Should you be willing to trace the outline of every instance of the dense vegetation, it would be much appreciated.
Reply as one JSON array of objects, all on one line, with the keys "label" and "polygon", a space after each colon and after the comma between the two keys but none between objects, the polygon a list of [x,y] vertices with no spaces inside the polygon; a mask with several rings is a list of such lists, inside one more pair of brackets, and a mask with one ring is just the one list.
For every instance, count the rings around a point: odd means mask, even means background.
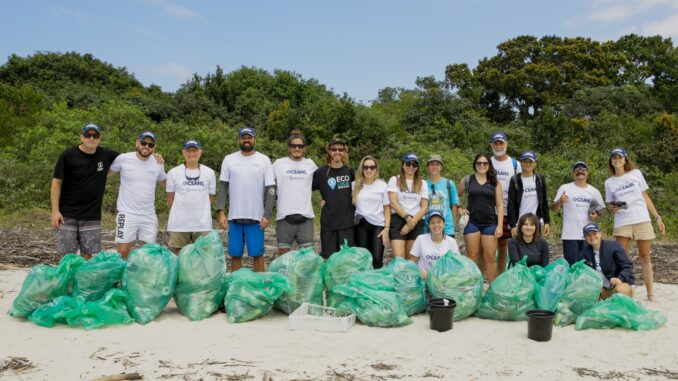
[{"label": "dense vegetation", "polygon": [[[369,153],[381,159],[383,178],[395,173],[402,153],[411,150],[424,157],[433,152],[443,154],[446,175],[457,181],[471,170],[472,156],[480,150],[489,150],[489,133],[503,129],[510,137],[509,153],[515,157],[524,149],[533,149],[540,155],[538,170],[547,176],[551,198],[560,184],[570,181],[570,164],[576,160],[587,160],[592,167],[592,183],[603,191],[602,183],[608,176],[607,155],[612,146],[623,145],[640,166],[650,185],[652,195],[674,239],[678,214],[671,206],[678,198],[678,52],[670,39],[629,35],[614,41],[600,42],[585,38],[573,38],[520,36],[497,45],[497,54],[479,61],[473,70],[466,64],[451,64],[444,68],[444,78],[417,77],[415,89],[383,88],[369,106],[355,102],[348,94],[337,95],[318,82],[287,71],[269,72],[247,66],[226,74],[218,65],[214,73],[197,74],[171,94],[154,85],[145,87],[124,68],[117,68],[88,54],[40,52],[28,57],[10,56],[0,68],[0,187],[0,209],[8,213],[32,207],[49,209],[49,185],[55,159],[66,147],[77,143],[81,125],[90,120],[104,128],[102,145],[122,151],[132,151],[136,135],[143,129],[155,130],[159,137],[159,150],[166,158],[169,168],[180,161],[180,143],[188,137],[200,139],[205,147],[204,162],[218,171],[223,155],[236,150],[236,130],[245,124],[257,128],[259,149],[273,159],[286,154],[285,139],[291,129],[300,129],[312,143],[308,154],[318,162],[324,161],[324,143],[335,133],[343,134],[350,142],[352,164]],[[106,198],[105,208],[113,212],[116,189],[113,185]]]}]

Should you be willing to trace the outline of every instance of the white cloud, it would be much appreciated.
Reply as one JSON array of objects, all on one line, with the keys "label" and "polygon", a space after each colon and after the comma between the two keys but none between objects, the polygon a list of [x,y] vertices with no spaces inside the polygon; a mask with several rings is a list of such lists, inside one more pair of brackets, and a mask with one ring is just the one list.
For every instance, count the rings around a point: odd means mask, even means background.
[{"label": "white cloud", "polygon": [[167,13],[180,18],[198,18],[202,20],[203,16],[196,12],[176,3],[169,0],[144,0],[148,3],[156,6],[160,8]]},{"label": "white cloud", "polygon": [[662,20],[652,22],[648,23],[642,27],[642,34],[647,35],[660,35],[664,37],[678,37],[678,13],[675,13]]}]

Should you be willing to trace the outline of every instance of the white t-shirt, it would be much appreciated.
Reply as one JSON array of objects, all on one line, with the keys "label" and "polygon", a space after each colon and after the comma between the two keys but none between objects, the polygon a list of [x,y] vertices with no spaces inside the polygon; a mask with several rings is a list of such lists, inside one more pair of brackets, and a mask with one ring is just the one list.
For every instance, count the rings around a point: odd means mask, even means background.
[{"label": "white t-shirt", "polygon": [[[407,214],[414,216],[418,213],[421,207],[421,199],[429,199],[428,188],[426,181],[420,180],[422,183],[419,194],[411,191],[410,191],[413,187],[413,180],[406,180],[408,190],[404,192],[399,189],[397,176],[394,176],[389,179],[387,191],[397,193],[397,199],[399,204]],[[396,213],[395,209],[391,209],[392,214]]]},{"label": "white t-shirt", "polygon": [[137,152],[129,152],[120,155],[115,159],[110,168],[111,171],[120,173],[120,188],[117,201],[117,208],[119,212],[134,214],[155,214],[155,192],[157,182],[162,181],[166,179],[166,174],[164,170],[164,165],[157,162],[156,158],[152,155],[146,160],[140,160],[137,156]]},{"label": "white t-shirt", "polygon": [[[364,184],[356,199],[356,209],[355,214],[363,216],[366,221],[373,225],[382,227],[385,226],[384,205],[389,205],[390,203],[386,182],[378,178],[373,184]],[[354,187],[356,182],[352,182],[352,190]]]},{"label": "white t-shirt", "polygon": [[449,251],[460,253],[458,245],[455,239],[446,235],[444,236],[444,240],[440,243],[433,242],[430,234],[422,234],[417,237],[414,243],[410,255],[420,258],[417,263],[420,270],[428,272],[432,264]]},{"label": "white t-shirt", "polygon": [[590,222],[588,215],[592,205],[598,211],[606,207],[601,194],[596,188],[588,184],[583,188],[579,187],[573,182],[560,186],[553,201],[557,202],[565,192],[569,200],[562,205],[563,217],[563,224],[561,238],[563,240],[583,240],[583,227]]},{"label": "white t-shirt", "polygon": [[497,160],[494,156],[491,159],[494,168],[497,174],[497,179],[500,183],[502,187],[503,195],[503,199],[504,215],[506,216],[508,212],[508,194],[510,182],[511,177],[517,173],[521,173],[522,170],[520,162],[516,162],[516,169],[514,169],[514,163],[512,158],[508,156],[505,160],[501,161]]},{"label": "white t-shirt", "polygon": [[214,171],[208,167],[201,164],[198,169],[189,169],[183,164],[171,169],[167,174],[166,192],[174,194],[174,200],[169,214],[167,230],[171,232],[203,232],[212,230],[212,221],[210,195],[216,195],[216,177]]},{"label": "white t-shirt", "polygon": [[250,219],[259,221],[264,216],[264,193],[265,187],[274,185],[275,181],[272,167],[269,157],[257,152],[249,156],[242,155],[241,150],[226,156],[222,162],[220,180],[229,182],[229,201],[228,220],[239,219]]},{"label": "white t-shirt", "polygon": [[519,210],[519,218],[525,214],[530,213],[536,214],[538,206],[538,198],[535,179],[535,175],[528,177],[521,177],[523,185],[523,192]]},{"label": "white t-shirt", "polygon": [[614,176],[607,179],[604,184],[606,194],[605,196],[606,202],[617,201],[624,201],[627,205],[626,209],[620,209],[614,216],[614,226],[618,227],[650,221],[651,221],[647,205],[641,193],[648,189],[648,185],[639,169],[634,169],[618,177]]},{"label": "white t-shirt", "polygon": [[314,215],[312,204],[312,186],[313,174],[317,167],[313,160],[305,158],[298,161],[293,160],[288,157],[276,159],[272,166],[277,188],[277,205],[276,220],[280,220],[289,215],[295,214],[299,214],[312,219]]}]

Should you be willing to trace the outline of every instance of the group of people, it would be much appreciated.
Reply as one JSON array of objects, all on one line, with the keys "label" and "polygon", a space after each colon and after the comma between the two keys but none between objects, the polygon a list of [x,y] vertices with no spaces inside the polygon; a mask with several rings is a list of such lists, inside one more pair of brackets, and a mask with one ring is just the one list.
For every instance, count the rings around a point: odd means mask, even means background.
[{"label": "group of people", "polygon": [[[549,260],[549,248],[542,237],[550,233],[550,211],[563,213],[562,242],[565,259],[571,264],[583,259],[604,276],[606,296],[614,292],[632,293],[633,274],[628,253],[630,242],[635,239],[639,251],[648,298],[653,297],[650,243],[655,237],[650,215],[654,216],[661,234],[665,232],[664,224],[647,192],[648,185],[623,148],[612,149],[609,161],[611,177],[605,181],[605,201],[599,191],[588,183],[589,166],[578,160],[572,167],[573,182],[560,186],[553,201],[548,199],[546,179],[536,171],[538,159],[535,152],[526,149],[517,160],[507,155],[508,137],[503,131],[491,134],[491,154],[478,153],[473,160],[473,173],[462,178],[458,185],[441,175],[444,163],[440,154],[430,155],[426,162],[428,179],[424,179],[419,156],[410,152],[402,157],[399,173],[385,181],[379,175],[379,160],[372,156],[362,157],[356,170],[349,166],[349,145],[340,137],[335,137],[327,144],[324,164],[319,168],[306,154],[306,139],[299,131],[293,131],[287,140],[288,156],[273,161],[256,150],[256,133],[251,127],[241,128],[238,134],[239,150],[223,158],[218,183],[214,171],[199,162],[203,151],[200,141],[187,139],[182,148],[184,163],[165,173],[163,157],[156,153],[157,139],[154,133],[145,130],[137,137],[135,151],[122,154],[99,146],[102,130],[91,122],[82,128],[79,145],[68,149],[60,156],[53,175],[51,192],[52,224],[57,230],[57,249],[60,255],[78,251],[87,258],[101,250],[101,208],[107,176],[120,173],[115,238],[118,252],[126,258],[134,241],[155,242],[158,226],[155,208],[155,193],[158,182],[166,187],[169,216],[167,227],[170,248],[174,253],[212,230],[212,209],[216,198],[216,218],[220,227],[228,230],[228,252],[232,271],[240,269],[245,251],[254,259],[254,271],[265,271],[264,252],[264,232],[276,212],[277,255],[282,255],[296,244],[300,247],[313,246],[315,225],[312,193],[318,190],[321,200],[320,233],[320,255],[325,258],[338,251],[341,243],[367,248],[372,255],[374,269],[383,266],[385,248],[389,242],[394,256],[410,259],[417,263],[424,278],[432,264],[448,251],[460,252],[455,237],[456,230],[463,235],[467,256],[475,262],[491,283],[508,266],[527,256],[527,265],[547,265]],[[606,210],[606,202],[614,216],[614,241],[603,240],[600,227],[595,223]],[[464,208],[460,199],[465,193],[467,201]]]}]

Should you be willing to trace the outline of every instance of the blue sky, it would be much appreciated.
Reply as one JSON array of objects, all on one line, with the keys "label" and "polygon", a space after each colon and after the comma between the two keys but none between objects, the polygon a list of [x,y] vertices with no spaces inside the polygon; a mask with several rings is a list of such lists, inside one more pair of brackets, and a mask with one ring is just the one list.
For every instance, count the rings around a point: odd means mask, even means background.
[{"label": "blue sky", "polygon": [[20,1],[3,1],[0,5],[0,54],[3,63],[10,54],[25,56],[40,51],[73,51],[91,54],[116,66],[124,66],[146,85],[153,83],[173,92],[194,73],[204,74],[215,71],[218,64],[227,72],[243,66],[254,66],[271,71],[277,68],[294,71],[306,78],[314,78],[340,94],[345,93],[359,101],[370,101],[376,97],[378,90],[388,86],[412,88],[417,77],[431,75],[442,78],[446,64],[466,63],[474,67],[479,59],[496,53],[496,44],[519,35],[556,35],[566,37],[582,36],[600,40],[616,39],[625,34],[660,35],[678,40],[678,0],[667,0],[475,1],[430,0],[408,1],[347,0],[249,1],[122,0],[110,1],[74,0],[57,2],[24,0]]}]

